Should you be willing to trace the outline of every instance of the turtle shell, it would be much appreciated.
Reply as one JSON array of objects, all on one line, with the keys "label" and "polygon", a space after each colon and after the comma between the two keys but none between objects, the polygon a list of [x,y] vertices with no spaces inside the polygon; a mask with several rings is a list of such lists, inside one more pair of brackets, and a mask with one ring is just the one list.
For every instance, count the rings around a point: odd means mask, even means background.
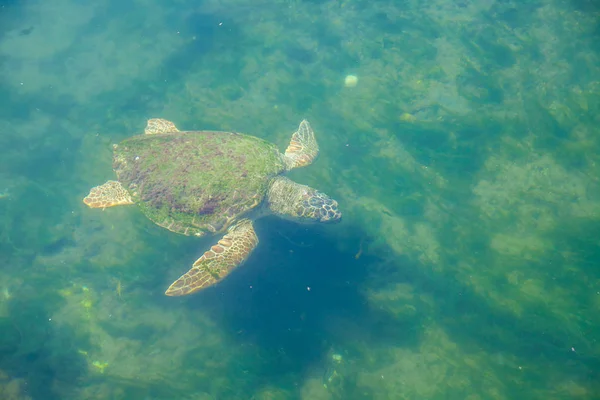
[{"label": "turtle shell", "polygon": [[281,154],[273,144],[259,138],[237,133],[206,131],[189,131],[163,134],[141,135],[126,139],[114,148],[113,167],[121,184],[128,190],[145,215],[156,224],[177,233],[200,236],[205,234],[222,232],[240,217],[261,204],[267,191],[270,179],[284,171],[285,166]]}]

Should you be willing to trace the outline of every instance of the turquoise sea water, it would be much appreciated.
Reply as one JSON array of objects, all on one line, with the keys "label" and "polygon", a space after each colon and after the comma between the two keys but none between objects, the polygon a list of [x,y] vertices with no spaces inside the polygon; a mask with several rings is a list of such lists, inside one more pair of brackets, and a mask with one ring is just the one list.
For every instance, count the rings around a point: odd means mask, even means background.
[{"label": "turquoise sea water", "polygon": [[[0,399],[70,400],[89,399],[471,399],[600,399],[600,6],[593,0],[510,1],[462,0],[405,1],[275,0],[134,1],[0,0]],[[173,299],[162,294],[217,238],[197,239],[174,234],[153,224],[134,206],[90,210],[81,201],[91,187],[113,178],[110,145],[142,132],[148,117],[172,119],[181,129],[241,131],[272,141],[283,151],[301,119],[310,120],[322,150],[314,165],[290,172],[291,179],[320,189],[339,201],[344,220],[338,225],[300,225],[268,216],[255,224],[261,242],[247,263],[217,286],[191,296]]]}]

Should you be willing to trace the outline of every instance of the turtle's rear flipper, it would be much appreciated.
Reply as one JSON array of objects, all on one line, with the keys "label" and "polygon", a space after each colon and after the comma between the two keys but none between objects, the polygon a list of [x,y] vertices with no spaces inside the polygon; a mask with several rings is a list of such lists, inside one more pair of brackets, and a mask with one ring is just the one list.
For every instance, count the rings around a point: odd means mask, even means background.
[{"label": "turtle's rear flipper", "polygon": [[319,151],[318,145],[313,131],[308,121],[304,120],[300,124],[298,129],[292,136],[290,143],[285,152],[285,161],[288,169],[296,168],[306,166],[312,163],[316,158]]},{"label": "turtle's rear flipper", "polygon": [[242,264],[249,256],[259,242],[250,219],[239,220],[237,224],[231,227],[226,235],[200,257],[193,265],[191,269],[172,284],[167,290],[165,294],[169,296],[180,296],[190,294],[212,285],[218,282],[224,278],[234,269]]},{"label": "turtle's rear flipper", "polygon": [[107,181],[105,184],[92,188],[87,196],[82,201],[91,208],[104,208],[121,205],[127,205],[134,204],[129,194],[118,181]]}]

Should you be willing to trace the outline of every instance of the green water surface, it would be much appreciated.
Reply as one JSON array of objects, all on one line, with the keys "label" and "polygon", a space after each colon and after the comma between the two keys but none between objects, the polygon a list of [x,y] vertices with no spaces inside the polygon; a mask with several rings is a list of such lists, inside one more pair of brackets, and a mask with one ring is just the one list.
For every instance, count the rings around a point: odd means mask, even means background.
[{"label": "green water surface", "polygon": [[[593,0],[346,0],[201,0],[155,1],[0,0],[0,399],[69,400],[394,399],[600,399],[600,8]],[[327,193],[339,202],[344,221],[336,225],[299,225],[268,216],[255,223],[260,244],[248,262],[219,285],[192,296],[171,299],[162,293],[218,238],[197,239],[174,234],[148,221],[135,206],[89,209],[81,201],[91,187],[112,179],[111,145],[142,131],[148,118],[167,118],[186,130],[206,129],[245,132],[272,141],[283,151],[303,117],[312,123],[322,152],[311,167],[292,171],[291,178]]]}]

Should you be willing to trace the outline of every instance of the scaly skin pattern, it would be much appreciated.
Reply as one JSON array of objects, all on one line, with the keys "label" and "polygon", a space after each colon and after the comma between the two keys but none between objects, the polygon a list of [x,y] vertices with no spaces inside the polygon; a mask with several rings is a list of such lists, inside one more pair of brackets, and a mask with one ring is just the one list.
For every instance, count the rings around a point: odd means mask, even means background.
[{"label": "scaly skin pattern", "polygon": [[298,184],[283,176],[278,176],[272,180],[271,185],[267,193],[266,206],[270,212],[282,218],[289,219],[299,222],[319,222],[323,223],[332,222],[338,222],[341,218],[341,213],[338,209],[338,203],[325,194],[305,185]]},{"label": "scaly skin pattern", "polygon": [[123,188],[120,182],[114,181],[111,180],[102,185],[92,188],[87,196],[83,200],[84,203],[91,208],[104,208],[122,205],[127,205],[134,204],[128,191]]},{"label": "scaly skin pattern", "polygon": [[144,131],[145,134],[155,134],[168,133],[179,132],[179,130],[174,123],[168,120],[158,118],[154,118],[147,121],[147,125]]},{"label": "scaly skin pattern", "polygon": [[200,236],[224,232],[231,224],[262,203],[271,179],[285,170],[283,158],[274,145],[256,137],[234,133],[205,131],[159,133],[137,136],[125,140],[114,149],[113,167],[121,183],[129,192],[133,201],[138,203],[144,214],[158,225],[180,234]]},{"label": "scaly skin pattern", "polygon": [[231,227],[226,235],[200,257],[193,265],[191,269],[172,284],[167,290],[165,294],[169,296],[180,296],[190,294],[212,285],[223,279],[233,270],[241,265],[249,256],[259,242],[252,225],[251,221],[247,219],[243,219]]}]

